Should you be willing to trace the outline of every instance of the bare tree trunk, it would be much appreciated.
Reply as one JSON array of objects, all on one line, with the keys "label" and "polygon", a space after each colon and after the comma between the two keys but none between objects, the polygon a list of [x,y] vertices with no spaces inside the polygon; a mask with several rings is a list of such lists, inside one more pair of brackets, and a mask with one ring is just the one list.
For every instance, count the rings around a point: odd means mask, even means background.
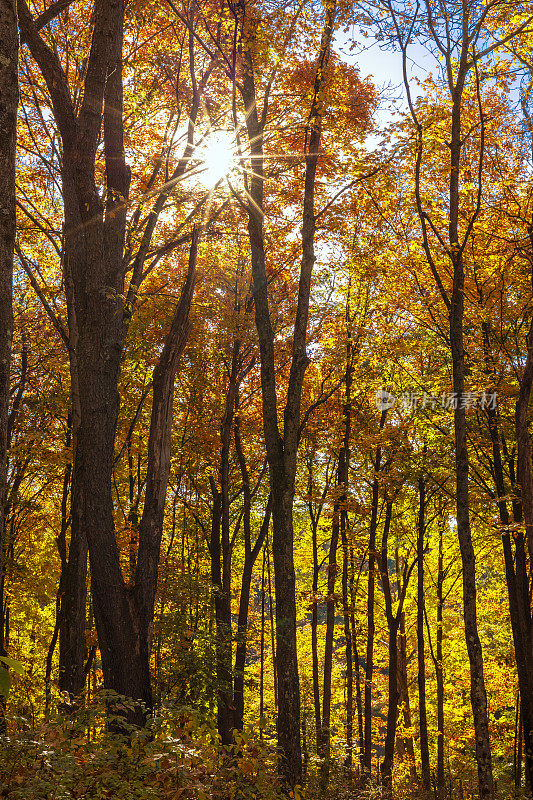
[{"label": "bare tree trunk", "polygon": [[[402,50],[403,73],[410,111],[416,130],[415,199],[423,237],[423,246],[429,268],[448,313],[455,407],[454,412],[456,497],[457,532],[462,564],[464,624],[470,671],[470,693],[474,724],[480,800],[492,800],[494,793],[492,762],[482,650],[477,621],[476,564],[470,522],[469,489],[469,458],[464,397],[465,385],[464,311],[465,277],[464,253],[481,207],[483,167],[485,140],[485,118],[477,68],[479,60],[487,55],[487,51],[477,52],[477,46],[484,33],[468,2],[456,7],[451,3],[445,5],[445,13],[436,20],[430,5],[426,3],[425,10],[407,31],[389,4],[394,20],[396,39]],[[407,64],[407,51],[414,26],[419,22],[424,26],[433,45],[442,55],[446,65],[446,81],[451,103],[449,152],[448,229],[448,244],[438,235],[440,253],[448,259],[452,269],[451,298],[443,281],[433,254],[431,227],[435,230],[434,224],[424,204],[421,189],[421,172],[423,160],[424,128],[419,119],[410,89]],[[463,98],[466,82],[472,70],[474,72],[479,115],[478,182],[477,201],[467,219],[460,218],[461,210],[460,186],[464,140],[463,121]],[[453,25],[459,33],[456,39],[451,38],[449,32]]]},{"label": "bare tree trunk", "polygon": [[457,80],[452,95],[449,195],[450,200],[449,219],[449,234],[451,259],[453,268],[453,287],[449,312],[449,326],[452,361],[453,387],[456,403],[454,412],[456,479],[456,508],[457,528],[462,564],[464,621],[466,642],[470,667],[471,699],[475,732],[475,744],[480,798],[490,800],[494,797],[494,787],[482,649],[478,629],[477,614],[476,564],[470,524],[469,488],[469,457],[467,441],[466,412],[463,401],[465,385],[464,310],[465,277],[463,251],[459,244],[459,184],[461,164],[462,136],[461,132],[462,112],[462,98],[467,70],[468,42],[463,41]]}]

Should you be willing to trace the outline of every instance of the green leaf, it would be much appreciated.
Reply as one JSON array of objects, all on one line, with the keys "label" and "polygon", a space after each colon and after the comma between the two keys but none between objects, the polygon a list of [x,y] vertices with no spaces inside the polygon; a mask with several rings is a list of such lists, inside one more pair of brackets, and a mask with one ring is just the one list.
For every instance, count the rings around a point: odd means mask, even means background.
[{"label": "green leaf", "polygon": [[7,700],[10,688],[11,682],[11,678],[9,670],[0,665],[0,696]]},{"label": "green leaf", "polygon": [[24,675],[25,673],[24,666],[18,661],[4,656],[0,656],[0,662],[14,672],[19,675]]}]

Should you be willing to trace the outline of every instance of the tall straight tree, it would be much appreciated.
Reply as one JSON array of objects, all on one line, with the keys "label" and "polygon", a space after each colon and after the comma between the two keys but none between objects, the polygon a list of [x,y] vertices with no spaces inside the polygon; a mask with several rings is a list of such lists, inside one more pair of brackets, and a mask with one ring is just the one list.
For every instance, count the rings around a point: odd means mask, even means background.
[{"label": "tall straight tree", "polygon": [[[4,569],[6,489],[7,485],[8,427],[10,388],[11,354],[13,334],[13,259],[16,228],[15,178],[17,114],[18,106],[18,49],[19,45],[16,6],[16,0],[1,0],[0,5],[0,585],[3,585],[2,577]],[[0,635],[0,655],[5,655],[3,623]],[[3,608],[3,596],[0,600]]]},{"label": "tall straight tree", "polygon": [[[415,199],[422,235],[423,248],[431,274],[447,313],[455,404],[454,413],[457,534],[461,553],[465,636],[470,668],[470,683],[480,798],[494,798],[494,788],[483,658],[477,618],[476,564],[470,521],[469,474],[469,454],[467,440],[466,409],[464,400],[466,371],[464,334],[466,250],[481,209],[483,171],[485,151],[485,123],[479,67],[491,53],[517,36],[532,21],[530,16],[509,30],[508,22],[516,6],[504,0],[487,5],[479,0],[466,0],[460,5],[451,2],[441,3],[425,0],[423,4],[397,3],[387,0],[382,7],[387,21],[380,20],[381,27],[391,25],[388,32],[402,53],[404,83],[416,137],[415,162]],[[422,176],[424,164],[425,129],[412,96],[408,67],[408,49],[416,34],[444,63],[443,87],[449,97],[449,153],[446,230],[425,206]],[[466,132],[465,107],[467,86],[473,89],[478,105],[477,166],[477,193],[471,210],[465,215],[461,205],[461,176],[464,171]],[[450,276],[441,268],[443,258],[450,264]],[[469,159],[468,169],[474,171]]]},{"label": "tall straight tree", "polygon": [[264,429],[273,506],[273,549],[276,591],[276,629],[278,684],[277,736],[280,755],[279,770],[286,783],[293,787],[301,782],[302,762],[300,735],[300,699],[296,634],[295,573],[293,555],[293,508],[298,447],[300,435],[302,386],[308,361],[306,346],[312,273],[314,261],[315,211],[315,182],[318,163],[328,64],[337,5],[334,0],[327,3],[306,132],[305,172],[302,233],[302,256],[299,280],[298,301],[293,333],[291,365],[284,412],[284,426],[281,432],[278,421],[278,394],[273,330],[270,316],[268,284],[265,259],[264,218],[264,159],[263,142],[268,110],[268,95],[275,73],[270,81],[259,112],[254,70],[254,44],[257,34],[257,23],[250,3],[246,4],[241,18],[241,37],[239,48],[241,71],[239,88],[243,99],[251,165],[248,192],[248,229],[250,242],[255,318],[259,341]]},{"label": "tall straight tree", "polygon": [[[146,220],[138,252],[132,259],[132,282],[127,299],[128,315],[124,304],[125,272],[131,261],[124,258],[127,206],[130,178],[124,146],[122,55],[125,1],[121,0],[95,0],[92,17],[93,31],[79,112],[74,104],[67,76],[55,51],[42,39],[25,0],[19,3],[19,26],[47,85],[62,146],[61,174],[64,211],[64,274],[69,310],[69,349],[72,384],[74,427],[70,556],[76,548],[69,596],[73,662],[67,691],[74,696],[83,688],[83,663],[78,654],[83,651],[85,595],[86,547],[89,552],[93,606],[106,688],[152,706],[152,696],[149,664],[165,500],[169,474],[174,378],[189,330],[189,312],[195,284],[198,230],[187,236],[191,243],[187,277],[152,377],[152,401],[144,505],[138,533],[139,547],[132,590],[124,582],[115,532],[113,500],[111,491],[119,400],[118,384],[124,340],[157,219],[175,183],[186,170],[193,148],[194,125],[204,82],[194,83],[186,150],[158,196]],[[96,183],[96,157],[102,129],[103,135],[106,191],[103,199]],[[142,723],[146,715],[139,704],[131,712],[131,720]],[[195,67],[191,33],[189,49],[192,75]]]}]

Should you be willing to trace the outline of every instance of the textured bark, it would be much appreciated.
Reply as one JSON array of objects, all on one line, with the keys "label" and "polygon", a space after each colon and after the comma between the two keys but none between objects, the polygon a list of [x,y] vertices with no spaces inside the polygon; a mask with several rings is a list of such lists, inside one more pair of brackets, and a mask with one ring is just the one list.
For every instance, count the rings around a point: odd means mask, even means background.
[{"label": "textured bark", "polygon": [[[458,6],[446,3],[445,14],[435,17],[430,5],[426,4],[422,20],[415,19],[408,31],[393,11],[396,38],[402,50],[403,74],[411,116],[416,129],[415,196],[426,258],[437,288],[448,312],[450,349],[452,358],[453,389],[456,403],[454,413],[457,534],[461,553],[463,588],[464,627],[470,670],[470,691],[475,733],[475,748],[478,771],[478,787],[481,800],[492,800],[495,792],[492,770],[492,763],[482,651],[477,620],[476,565],[471,531],[468,481],[469,471],[466,416],[464,400],[465,382],[464,315],[465,270],[464,254],[481,208],[486,116],[483,112],[478,65],[498,43],[494,42],[489,50],[479,47],[484,28],[469,2]],[[418,22],[425,26],[433,46],[441,53],[446,66],[446,85],[451,103],[449,152],[448,227],[448,243],[439,234],[437,246],[430,231],[434,224],[424,203],[421,180],[423,157],[424,131],[412,98],[408,74],[407,51],[413,29]],[[465,132],[463,128],[463,97],[466,83],[471,77],[476,89],[479,114],[479,144],[477,169],[478,189],[473,211],[465,216],[460,214],[462,206],[460,188]],[[448,259],[452,271],[451,296],[447,277],[443,281],[433,254],[433,246],[439,247],[439,261],[443,256]],[[451,27],[458,31],[457,38],[450,37]]]},{"label": "textured bark", "polygon": [[[251,522],[252,494],[249,474],[242,445],[240,422],[238,415],[239,400],[237,387],[236,407],[237,411],[234,434],[236,451],[242,476],[244,500],[244,512],[243,516],[245,561],[241,581],[237,627],[233,695],[234,719],[234,726],[236,730],[242,731],[244,723],[244,679],[247,651],[248,616],[253,569],[260,552],[266,540],[269,528],[272,510],[272,496],[269,495],[263,520],[256,540],[252,547]],[[262,600],[264,606],[264,593]]]},{"label": "textured bark", "polygon": [[278,423],[274,336],[270,319],[263,225],[264,193],[263,137],[268,102],[266,98],[261,118],[258,113],[254,77],[253,50],[254,24],[245,10],[241,43],[242,79],[240,89],[244,103],[248,140],[250,145],[251,175],[248,189],[251,200],[248,209],[248,227],[251,255],[255,319],[260,351],[263,421],[273,505],[273,552],[276,587],[276,632],[278,680],[278,705],[277,728],[280,776],[288,786],[293,787],[302,781],[300,698],[296,634],[295,573],[293,555],[293,509],[297,452],[299,444],[302,388],[307,363],[306,344],[312,271],[314,262],[314,239],[315,229],[314,200],[315,178],[319,152],[326,74],[337,3],[327,5],[309,120],[305,178],[302,235],[302,256],[290,371],[282,435]]},{"label": "textured bark", "polygon": [[313,559],[312,596],[311,641],[312,664],[313,698],[316,738],[316,755],[322,757],[322,723],[319,678],[318,643],[318,603],[317,599],[319,570],[318,557],[317,534],[317,522],[312,516],[312,537]]},{"label": "textured bark", "polygon": [[311,450],[308,460],[308,511],[311,524],[313,565],[312,580],[312,603],[311,636],[312,674],[313,694],[313,703],[315,723],[316,743],[316,754],[321,758],[323,753],[322,738],[322,726],[318,648],[318,589],[319,569],[317,532],[326,497],[329,490],[331,479],[331,471],[327,468],[323,489],[320,497],[315,504],[314,499],[314,490],[313,471],[315,452]]},{"label": "textured bark", "polygon": [[[106,688],[152,706],[149,660],[165,497],[168,480],[174,377],[188,333],[188,319],[195,278],[197,234],[193,232],[187,279],[154,375],[145,500],[139,531],[139,548],[133,589],[125,586],[115,535],[111,488],[119,398],[118,385],[124,336],[124,244],[130,172],[125,160],[123,122],[122,52],[124,0],[94,0],[93,31],[80,110],[76,115],[66,76],[54,51],[41,39],[25,0],[19,4],[19,26],[46,81],[63,146],[62,185],[65,215],[64,238],[64,264],[69,316],[69,350],[71,371],[74,442],[71,502],[71,539],[64,594],[64,646],[70,647],[69,685],[64,687],[75,696],[86,678],[83,671],[86,547],[90,557],[93,606]],[[103,121],[106,188],[104,203],[95,184],[95,160]],[[146,714],[138,705],[129,717],[136,722],[143,722]]]},{"label": "textured bark", "polygon": [[[468,481],[469,467],[465,409],[461,402],[465,387],[465,372],[463,334],[464,296],[464,272],[462,254],[458,252],[454,259],[454,288],[450,313],[450,334],[453,368],[453,388],[458,401],[454,414],[456,474],[456,508],[457,528],[462,562],[464,622],[465,634],[470,667],[471,701],[474,720],[476,753],[480,798],[494,798],[494,790],[486,694],[481,643],[479,636],[477,620],[477,599],[475,554],[471,536]],[[456,160],[457,166],[452,171],[452,183],[458,171],[458,157],[452,143],[452,165]],[[455,134],[459,137],[459,127]]]},{"label": "textured bark", "polygon": [[393,613],[393,601],[388,566],[388,540],[392,516],[393,502],[387,499],[381,550],[379,557],[379,564],[384,597],[388,631],[389,660],[388,671],[388,703],[384,755],[380,768],[383,787],[383,797],[392,799],[392,777],[400,694],[399,689],[398,658],[398,636],[408,584],[414,562],[409,569],[405,568],[402,577],[398,582],[397,611]]},{"label": "textured bark", "polygon": [[[352,335],[350,313],[350,296],[348,295],[346,307],[347,336],[345,382],[345,400],[343,410],[343,444],[339,458],[339,483],[342,487],[342,492],[339,498],[340,514],[340,529],[343,557],[342,580],[342,602],[344,625],[346,664],[346,752],[345,765],[350,771],[353,763],[353,702],[354,688],[353,665],[353,651],[356,646],[352,642],[352,634],[349,595],[349,568],[351,564],[348,540],[349,521],[348,516],[348,503],[352,409],[351,404],[351,392],[353,373]],[[358,657],[355,665],[358,672]],[[360,697],[360,688],[358,684],[358,689]]]},{"label": "textured bark", "polygon": [[326,611],[326,626],[324,656],[323,684],[322,721],[322,751],[321,782],[323,787],[328,788],[331,753],[331,734],[330,730],[331,716],[331,697],[334,629],[336,608],[335,587],[338,569],[337,560],[337,550],[339,538],[340,522],[340,507],[338,497],[334,504],[328,560]]},{"label": "textured bark", "polygon": [[[65,74],[55,54],[41,39],[25,1],[19,2],[19,21],[22,32],[47,84],[63,145],[62,181],[65,216],[64,263],[67,291],[71,296],[69,316],[72,350],[75,360],[73,372],[74,452],[72,484],[72,523],[69,556],[63,584],[60,687],[75,697],[84,685],[86,569],[88,529],[93,528],[95,543],[99,536],[105,540],[107,549],[115,550],[111,490],[111,474],[118,399],[117,389],[121,343],[118,327],[121,319],[120,293],[123,287],[120,243],[124,237],[125,212],[116,208],[116,191],[126,197],[129,176],[122,157],[123,169],[119,179],[117,170],[107,169],[107,209],[105,214],[94,180],[95,159],[104,107],[117,104],[116,86],[121,84],[120,68],[122,44],[123,7],[121,0],[95,2],[93,35],[85,82],[83,103],[76,118]],[[109,131],[105,131],[106,163],[109,157]],[[96,570],[92,585],[105,587]],[[117,606],[110,595],[106,602]]]},{"label": "textured bark", "polygon": [[211,577],[213,588],[215,612],[215,646],[217,689],[217,729],[222,744],[228,747],[232,742],[232,728],[233,722],[232,699],[231,642],[231,608],[227,597],[224,592],[221,562],[222,558],[221,537],[222,513],[222,494],[217,488],[212,476],[210,482],[213,502],[212,513],[210,552],[211,558]]},{"label": "textured bark", "polygon": [[[400,702],[402,706],[403,720],[404,727],[411,729],[412,725],[412,719],[410,703],[407,668],[407,655],[405,621],[405,613],[401,614],[400,622],[398,648],[398,677],[400,698]],[[414,786],[418,783],[418,777],[416,769],[416,761],[413,736],[412,733],[403,737],[401,741],[402,743],[403,757],[407,758],[409,766],[409,775]],[[398,553],[396,553],[397,575],[399,581]]]},{"label": "textured bark", "polygon": [[236,403],[240,342],[235,340],[232,347],[232,355],[224,413],[220,428],[220,437],[221,443],[219,477],[220,481],[220,491],[217,487],[214,478],[210,478],[211,491],[213,499],[213,513],[210,550],[211,558],[211,570],[215,608],[216,636],[217,708],[217,725],[222,744],[228,746],[233,742],[234,710],[233,704],[232,653],[231,581],[230,519],[229,481],[231,437]]},{"label": "textured bark", "polygon": [[443,626],[444,592],[443,536],[444,520],[440,516],[438,521],[439,539],[437,586],[437,621],[436,644],[436,666],[437,702],[437,800],[445,800],[446,794],[444,752],[444,678],[443,655]]},{"label": "textured bark", "polygon": [[417,676],[419,700],[419,721],[422,786],[427,793],[431,790],[431,783],[427,718],[426,694],[425,655],[424,624],[424,559],[426,522],[425,518],[426,490],[424,477],[420,476],[418,481],[419,499],[419,508],[417,532],[417,641],[418,671]]},{"label": "textured bark", "polygon": [[[19,95],[18,82],[18,55],[19,43],[16,6],[16,0],[1,0],[0,5],[0,610],[0,655],[7,655],[4,633],[4,597],[6,552],[7,548],[6,527],[7,472],[9,441],[9,413],[11,358],[13,334],[13,258],[16,229],[15,180],[17,117]],[[0,734],[5,732],[5,699],[0,697]]]},{"label": "textured bark", "polygon": [[[377,446],[374,467],[374,478],[372,486],[371,513],[369,532],[368,557],[367,617],[367,632],[364,698],[364,737],[363,770],[365,774],[365,778],[369,778],[371,774],[372,756],[372,695],[373,661],[375,630],[374,611],[375,589],[376,539],[378,517],[379,499],[379,485],[378,474],[381,468],[381,459],[382,453],[381,446]],[[379,428],[382,432],[386,420],[387,410],[382,410]]]}]

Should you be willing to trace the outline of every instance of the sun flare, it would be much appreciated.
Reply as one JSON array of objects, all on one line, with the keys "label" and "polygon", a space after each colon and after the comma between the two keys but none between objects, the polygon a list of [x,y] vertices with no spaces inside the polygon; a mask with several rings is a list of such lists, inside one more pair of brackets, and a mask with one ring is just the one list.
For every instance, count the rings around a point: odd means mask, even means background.
[{"label": "sun flare", "polygon": [[198,155],[201,161],[201,170],[198,177],[206,189],[211,189],[236,166],[236,145],[234,136],[228,131],[212,131],[199,148]]}]

